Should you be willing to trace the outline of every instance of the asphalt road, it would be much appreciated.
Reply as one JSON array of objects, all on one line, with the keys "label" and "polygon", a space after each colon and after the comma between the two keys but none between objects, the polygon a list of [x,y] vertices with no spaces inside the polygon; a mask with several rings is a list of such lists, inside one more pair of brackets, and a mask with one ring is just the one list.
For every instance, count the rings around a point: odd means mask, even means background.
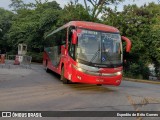
[{"label": "asphalt road", "polygon": [[[142,111],[160,111],[160,85],[151,84],[145,83],[140,83],[127,81],[123,81],[120,86],[116,87],[117,86],[110,86],[104,85],[100,86],[84,84],[64,84],[59,80],[59,76],[53,73],[46,73],[42,65],[31,65],[31,69],[21,68],[17,67],[13,68],[14,67],[8,68],[0,68],[0,111],[133,111],[137,110]],[[134,120],[143,119],[160,119],[158,118],[129,118]],[[65,120],[75,119],[67,117],[69,118],[56,118],[59,120],[63,119]],[[97,120],[96,118],[85,118],[87,119]],[[97,118],[106,120],[111,118],[101,118]],[[113,118],[118,120],[121,118]],[[83,118],[75,118],[78,119],[85,119]],[[46,119],[52,119],[51,117]]]}]

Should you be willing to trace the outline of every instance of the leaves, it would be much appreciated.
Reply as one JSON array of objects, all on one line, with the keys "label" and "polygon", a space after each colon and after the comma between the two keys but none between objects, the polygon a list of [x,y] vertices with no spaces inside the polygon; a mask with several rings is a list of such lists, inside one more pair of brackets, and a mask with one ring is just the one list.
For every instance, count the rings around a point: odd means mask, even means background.
[{"label": "leaves", "polygon": [[[121,2],[125,0],[84,0],[85,5],[85,9],[89,12],[87,13],[90,14],[93,19],[97,19],[98,17],[103,11],[104,10],[107,8],[107,5],[114,4],[119,4],[117,3]],[[89,5],[91,6],[88,6]]]},{"label": "leaves", "polygon": [[1,13],[0,18],[0,50],[3,52],[5,52],[8,47],[7,42],[8,37],[7,34],[11,26],[12,16],[13,18],[13,13],[9,11],[5,10],[1,8],[0,9],[0,15]]},{"label": "leaves", "polygon": [[[121,34],[130,38],[132,42],[132,49],[130,55],[130,64],[133,69],[136,69],[135,66],[140,66],[139,62],[142,61],[143,61],[144,64],[143,65],[147,67],[149,63],[155,63],[158,69],[160,66],[159,67],[160,61],[160,50],[159,52],[160,46],[160,39],[159,41],[160,35],[160,5],[154,4],[155,3],[151,3],[147,6],[138,7],[135,5],[131,5],[125,6],[123,11],[121,12],[113,11],[113,10],[108,13],[103,15],[103,20],[105,24],[108,24],[116,27],[121,30]],[[132,74],[144,74],[141,72],[143,71],[139,69],[138,71],[133,72],[131,68],[130,69]]]},{"label": "leaves", "polygon": [[59,15],[59,12],[61,9],[58,4],[54,1],[52,2],[50,2],[42,4],[38,2],[37,1],[36,8],[34,9],[19,9],[19,13],[14,16],[14,20],[12,22],[12,26],[8,35],[10,36],[10,38],[9,43],[12,44],[13,47],[17,46],[20,43],[26,43],[29,47],[29,51],[38,52],[42,52],[43,50],[43,38],[44,34],[50,30],[56,23]]}]

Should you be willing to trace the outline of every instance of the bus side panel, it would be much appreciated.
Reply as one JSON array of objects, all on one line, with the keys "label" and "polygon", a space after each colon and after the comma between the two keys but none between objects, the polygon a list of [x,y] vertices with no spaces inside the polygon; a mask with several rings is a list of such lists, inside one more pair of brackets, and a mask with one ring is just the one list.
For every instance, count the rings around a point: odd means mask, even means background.
[{"label": "bus side panel", "polygon": [[73,73],[72,72],[72,66],[71,59],[69,55],[68,54],[65,60],[65,75],[64,75],[66,79],[70,80],[71,81],[73,80],[71,78]]},{"label": "bus side panel", "polygon": [[69,78],[70,75],[70,72],[71,66],[69,65],[70,61],[69,63],[70,59],[69,61],[70,58],[67,53],[67,50],[63,44],[61,47],[61,58],[59,67],[58,71],[59,69],[58,73],[61,74],[62,67],[64,67],[64,77],[69,80],[70,80],[70,76]]},{"label": "bus side panel", "polygon": [[52,51],[48,50],[45,50],[43,54],[43,64],[46,68],[47,65],[48,69],[51,69],[49,70],[53,71],[59,74],[59,71],[58,66],[60,62],[59,63],[60,59],[60,55],[58,56],[57,57],[58,53],[57,55],[58,51],[57,53],[56,48],[52,48]]},{"label": "bus side panel", "polygon": [[46,66],[46,62],[47,56],[45,50],[43,53],[43,66],[45,67]]},{"label": "bus side panel", "polygon": [[69,58],[66,53],[68,53],[65,51],[67,51],[65,47],[65,45],[61,45],[63,46],[57,46],[50,48],[52,49],[46,48],[43,55],[43,64],[46,68],[46,64],[48,68],[53,71],[59,74],[61,74],[61,70],[63,66],[65,70],[64,77],[68,79],[68,70],[69,72],[68,64],[68,60]]}]

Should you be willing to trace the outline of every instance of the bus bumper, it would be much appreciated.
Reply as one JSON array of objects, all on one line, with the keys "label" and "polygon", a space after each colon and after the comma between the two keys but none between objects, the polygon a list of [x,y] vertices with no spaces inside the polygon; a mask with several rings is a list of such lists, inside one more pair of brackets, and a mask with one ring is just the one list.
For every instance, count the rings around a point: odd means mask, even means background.
[{"label": "bus bumper", "polygon": [[72,76],[72,82],[86,83],[91,84],[101,84],[110,85],[114,85],[116,86],[120,85],[120,84],[122,80],[122,73],[121,75],[113,76],[97,76],[91,75],[81,72],[77,70],[75,70],[73,75]]}]

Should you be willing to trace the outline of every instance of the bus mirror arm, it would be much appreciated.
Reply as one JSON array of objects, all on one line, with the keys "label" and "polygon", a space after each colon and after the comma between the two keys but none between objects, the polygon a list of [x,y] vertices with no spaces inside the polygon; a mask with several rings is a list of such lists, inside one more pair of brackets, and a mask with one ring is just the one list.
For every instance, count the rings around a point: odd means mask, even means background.
[{"label": "bus mirror arm", "polygon": [[128,52],[129,53],[131,49],[131,41],[126,37],[122,36],[122,38],[121,36],[122,40],[126,42],[126,52]]},{"label": "bus mirror arm", "polygon": [[76,30],[73,30],[72,33],[72,44],[75,44],[73,45],[77,44],[77,34]]}]

